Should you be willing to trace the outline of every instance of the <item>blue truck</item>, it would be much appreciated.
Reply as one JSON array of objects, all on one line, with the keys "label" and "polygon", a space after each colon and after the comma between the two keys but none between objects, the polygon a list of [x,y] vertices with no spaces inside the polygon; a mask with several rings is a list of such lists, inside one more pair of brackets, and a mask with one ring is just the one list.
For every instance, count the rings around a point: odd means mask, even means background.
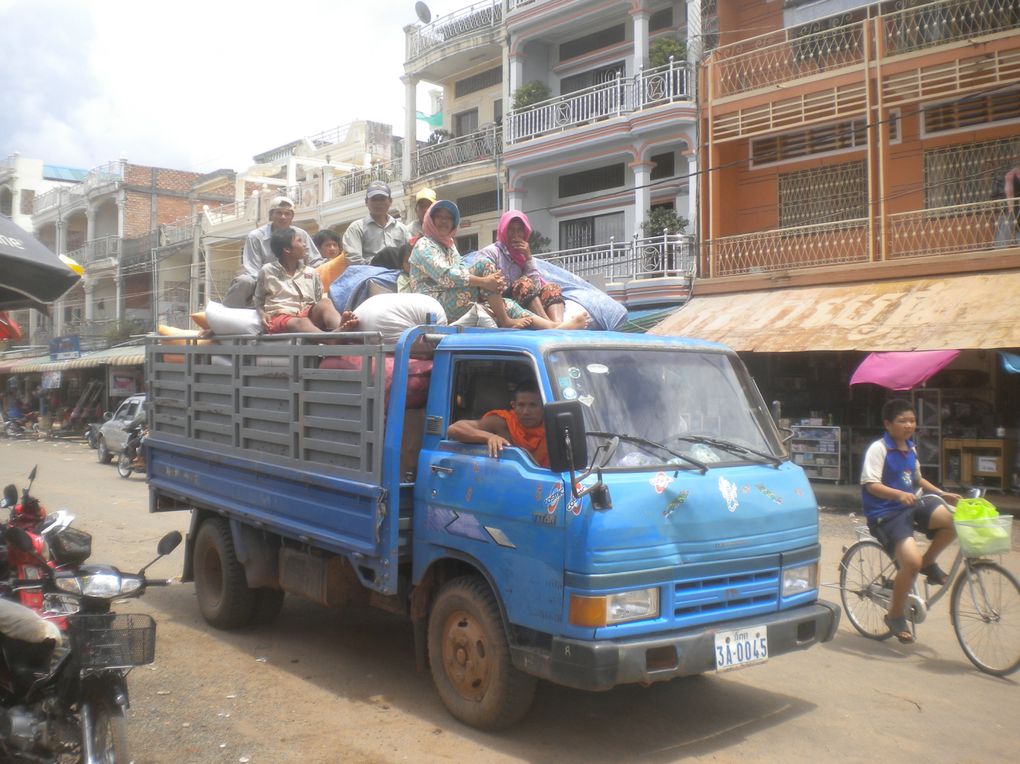
[{"label": "blue truck", "polygon": [[[523,331],[414,327],[393,346],[370,334],[348,334],[343,345],[322,345],[297,335],[180,345],[154,338],[146,351],[151,433],[146,441],[151,512],[190,510],[183,579],[194,582],[201,615],[213,626],[228,629],[269,621],[279,613],[285,592],[332,606],[368,605],[410,617],[419,668],[429,666],[438,692],[452,716],[481,729],[505,728],[528,712],[538,679],[594,691],[752,665],[832,639],[841,611],[818,597],[819,538],[816,500],[801,468],[793,463],[753,381],[736,354],[722,345],[690,339],[605,332]],[[507,406],[517,383],[536,381],[543,399],[549,468],[539,466],[527,451],[512,446],[493,459],[485,446],[447,439],[449,423]]]}]

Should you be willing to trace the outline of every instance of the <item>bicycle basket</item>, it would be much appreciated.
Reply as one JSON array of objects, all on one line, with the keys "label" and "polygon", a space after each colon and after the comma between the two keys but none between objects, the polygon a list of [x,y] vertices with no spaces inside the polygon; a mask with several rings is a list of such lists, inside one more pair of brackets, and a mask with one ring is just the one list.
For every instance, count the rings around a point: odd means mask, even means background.
[{"label": "bicycle basket", "polygon": [[145,614],[111,614],[80,614],[71,618],[69,633],[73,650],[81,668],[125,668],[152,663],[154,658],[156,624],[153,618]]},{"label": "bicycle basket", "polygon": [[997,554],[1009,553],[1011,546],[1011,538],[1013,517],[1008,514],[999,516],[963,521],[955,519],[954,523],[962,552],[966,557],[982,557]]}]

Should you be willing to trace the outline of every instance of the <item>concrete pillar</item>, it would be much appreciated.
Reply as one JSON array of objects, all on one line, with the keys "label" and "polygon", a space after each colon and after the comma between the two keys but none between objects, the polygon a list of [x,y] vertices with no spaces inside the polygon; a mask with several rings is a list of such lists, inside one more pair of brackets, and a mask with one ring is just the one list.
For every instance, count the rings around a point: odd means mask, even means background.
[{"label": "concrete pillar", "polygon": [[519,186],[512,186],[508,188],[507,210],[524,211],[524,202],[526,194],[526,190]]},{"label": "concrete pillar", "polygon": [[504,110],[509,112],[512,108],[513,94],[523,83],[524,75],[523,71],[524,61],[524,56],[518,53],[509,55],[509,73],[508,102]]},{"label": "concrete pillar", "polygon": [[124,310],[124,300],[123,277],[121,265],[122,261],[125,226],[125,215],[126,199],[122,191],[116,199],[117,213],[118,253],[116,259],[116,271],[115,280],[116,284],[115,307],[115,317],[119,323],[123,318]]},{"label": "concrete pillar", "polygon": [[402,180],[406,183],[412,182],[413,168],[413,159],[417,149],[417,125],[416,90],[418,82],[417,78],[408,75],[401,78],[405,86],[405,138],[402,162]]},{"label": "concrete pillar", "polygon": [[634,50],[634,66],[635,70],[647,67],[648,63],[649,43],[649,21],[650,13],[643,8],[639,10],[631,10],[633,28]]},{"label": "concrete pillar", "polygon": [[[644,236],[641,226],[645,220],[650,206],[651,190],[649,186],[651,170],[653,166],[652,162],[643,159],[629,164],[634,173],[634,220],[635,232],[640,236]],[[653,232],[658,235],[662,232]]]},{"label": "concrete pillar", "polygon": [[688,172],[689,184],[688,207],[686,215],[689,221],[687,232],[696,235],[698,231],[697,217],[698,207],[698,165],[696,152],[692,151],[688,156]]},{"label": "concrete pillar", "polygon": [[85,300],[84,307],[84,321],[90,324],[94,319],[94,290],[95,284],[91,278],[85,277],[82,282]]},{"label": "concrete pillar", "polygon": [[95,216],[96,212],[92,205],[89,205],[86,210],[86,244],[89,244],[93,242],[95,238]]}]

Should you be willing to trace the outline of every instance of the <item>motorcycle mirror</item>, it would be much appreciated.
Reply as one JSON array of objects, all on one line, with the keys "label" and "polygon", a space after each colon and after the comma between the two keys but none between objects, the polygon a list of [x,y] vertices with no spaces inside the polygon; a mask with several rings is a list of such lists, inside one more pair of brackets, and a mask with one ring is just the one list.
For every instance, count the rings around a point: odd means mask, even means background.
[{"label": "motorcycle mirror", "polygon": [[4,533],[4,538],[8,544],[24,552],[35,555],[35,549],[31,538],[25,530],[14,526],[8,526]]},{"label": "motorcycle mirror", "polygon": [[162,537],[158,544],[157,549],[160,556],[166,556],[176,549],[182,540],[182,534],[178,531],[173,531]]},{"label": "motorcycle mirror", "polygon": [[12,484],[8,484],[3,491],[3,506],[8,507],[12,507],[17,504],[18,494],[16,486]]},{"label": "motorcycle mirror", "polygon": [[112,412],[104,412],[103,417],[104,421],[108,421],[113,418],[111,417],[113,416]]}]

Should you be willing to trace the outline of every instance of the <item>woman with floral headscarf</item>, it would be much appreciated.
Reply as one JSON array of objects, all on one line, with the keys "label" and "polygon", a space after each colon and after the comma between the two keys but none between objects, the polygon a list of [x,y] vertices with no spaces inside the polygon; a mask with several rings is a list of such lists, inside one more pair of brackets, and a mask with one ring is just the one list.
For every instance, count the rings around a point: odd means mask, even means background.
[{"label": "woman with floral headscarf", "polygon": [[498,326],[508,328],[585,328],[587,315],[557,323],[531,313],[512,300],[501,297],[506,285],[502,275],[490,259],[480,258],[470,266],[465,265],[455,246],[455,237],[460,218],[459,210],[453,202],[440,199],[429,208],[422,223],[424,234],[416,243],[409,261],[412,291],[427,294],[438,300],[443,306],[450,324],[456,323],[472,310],[486,312],[478,303],[484,302]]},{"label": "woman with floral headscarf", "polygon": [[529,243],[532,230],[529,220],[523,212],[512,210],[502,214],[498,224],[496,241],[479,251],[479,256],[490,260],[508,283],[507,295],[522,307],[541,317],[558,323],[564,319],[564,299],[560,288],[557,284],[546,282],[535,267]]}]

